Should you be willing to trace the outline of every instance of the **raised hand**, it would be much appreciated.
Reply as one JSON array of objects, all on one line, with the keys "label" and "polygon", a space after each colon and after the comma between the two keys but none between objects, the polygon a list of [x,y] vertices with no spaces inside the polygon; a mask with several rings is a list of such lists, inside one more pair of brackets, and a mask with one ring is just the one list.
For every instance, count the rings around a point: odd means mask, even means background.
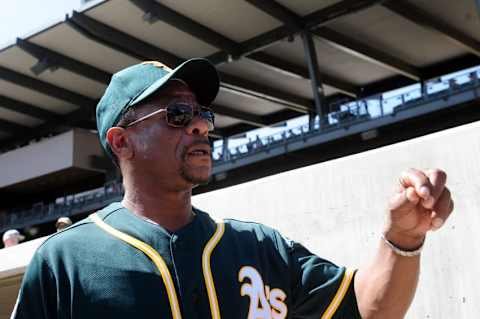
[{"label": "raised hand", "polygon": [[427,232],[431,230],[437,230],[443,225],[453,210],[454,205],[449,189],[445,186],[447,177],[446,173],[438,169],[434,169],[422,171],[412,168],[402,173],[399,179],[399,183],[397,191],[392,197],[389,203],[388,212],[388,219],[385,231],[385,237],[392,242],[405,249],[414,249],[422,244]]}]

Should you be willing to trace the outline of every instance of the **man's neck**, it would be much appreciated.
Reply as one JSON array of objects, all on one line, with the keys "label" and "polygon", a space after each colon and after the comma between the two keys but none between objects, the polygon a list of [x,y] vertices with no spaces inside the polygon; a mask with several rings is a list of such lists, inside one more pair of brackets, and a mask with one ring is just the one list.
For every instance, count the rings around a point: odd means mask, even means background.
[{"label": "man's neck", "polygon": [[193,217],[191,202],[191,191],[174,192],[158,191],[144,191],[137,188],[125,187],[125,194],[122,203],[123,206],[139,216],[147,218],[163,227],[169,231],[174,232],[189,223]]}]

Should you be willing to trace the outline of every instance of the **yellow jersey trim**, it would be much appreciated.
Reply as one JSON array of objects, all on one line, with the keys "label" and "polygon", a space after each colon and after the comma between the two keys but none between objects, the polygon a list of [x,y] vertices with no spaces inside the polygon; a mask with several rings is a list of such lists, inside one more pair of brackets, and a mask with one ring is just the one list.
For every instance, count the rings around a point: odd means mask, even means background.
[{"label": "yellow jersey trim", "polygon": [[321,319],[331,319],[336,312],[338,308],[343,300],[348,289],[350,285],[355,272],[355,270],[347,269],[344,274],[343,278],[339,287],[334,297],[322,316]]},{"label": "yellow jersey trim", "polygon": [[[168,268],[163,259],[157,251],[149,245],[129,235],[122,232],[107,224],[95,213],[88,216],[93,220],[95,224],[108,233],[124,241],[145,253],[153,262],[159,270],[166,288],[169,301],[173,318],[178,319],[182,318],[174,284]],[[219,221],[215,232],[206,245],[203,251],[202,258],[202,266],[212,317],[212,319],[221,319],[215,287],[210,264],[211,255],[224,233],[224,223]]]},{"label": "yellow jersey trim", "polygon": [[210,261],[212,252],[224,234],[224,230],[225,226],[223,222],[217,223],[217,228],[215,232],[206,245],[203,252],[202,257],[202,266],[204,278],[211,310],[212,319],[219,319],[221,318],[216,291],[212,274],[211,269]]}]

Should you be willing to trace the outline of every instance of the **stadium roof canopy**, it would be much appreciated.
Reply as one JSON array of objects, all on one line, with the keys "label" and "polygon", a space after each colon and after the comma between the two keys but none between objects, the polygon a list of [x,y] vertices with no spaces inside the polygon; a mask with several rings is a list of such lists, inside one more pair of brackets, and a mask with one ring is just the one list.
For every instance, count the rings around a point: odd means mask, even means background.
[{"label": "stadium roof canopy", "polygon": [[[218,66],[222,80],[220,93],[214,103],[217,116],[217,137],[230,136],[253,128],[266,126],[304,114],[330,112],[328,101],[365,96],[439,76],[449,72],[480,64],[480,25],[475,2],[470,0],[412,0],[408,1],[350,0],[238,0],[234,1],[214,0],[190,1],[166,0],[131,0],[127,1],[97,1],[78,12],[71,13],[62,21],[27,37],[19,38],[16,43],[0,50],[0,148],[5,150],[25,143],[32,139],[61,132],[73,127],[95,129],[94,109],[113,73],[127,66],[145,60],[158,60],[172,67],[191,57],[206,57]],[[318,87],[317,95],[311,87]]]}]

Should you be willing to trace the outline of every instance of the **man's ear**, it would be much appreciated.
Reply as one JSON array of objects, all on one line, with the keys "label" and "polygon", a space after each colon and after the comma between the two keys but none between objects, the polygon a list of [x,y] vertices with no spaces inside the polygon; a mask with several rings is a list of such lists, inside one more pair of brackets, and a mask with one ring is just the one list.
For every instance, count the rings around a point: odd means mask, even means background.
[{"label": "man's ear", "polygon": [[120,127],[113,127],[108,130],[106,136],[108,144],[109,144],[112,151],[117,157],[118,159],[122,158],[127,159],[131,158],[134,154],[133,146],[125,129]]}]

